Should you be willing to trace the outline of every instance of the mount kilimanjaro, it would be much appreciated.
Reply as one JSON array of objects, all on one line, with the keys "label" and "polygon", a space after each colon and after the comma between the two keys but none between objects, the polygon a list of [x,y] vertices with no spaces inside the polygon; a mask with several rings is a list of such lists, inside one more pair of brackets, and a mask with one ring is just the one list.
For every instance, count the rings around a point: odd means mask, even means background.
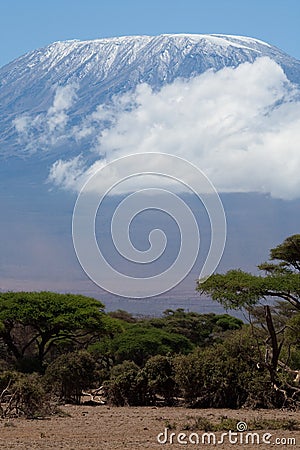
[{"label": "mount kilimanjaro", "polygon": [[78,123],[82,117],[93,112],[97,105],[109,102],[114,95],[132,91],[139,83],[146,83],[156,90],[178,78],[189,79],[210,70],[217,71],[225,67],[235,67],[246,62],[253,63],[257,58],[265,56],[270,58],[280,65],[291,82],[300,84],[300,62],[275,47],[254,38],[222,35],[195,35],[185,34],[173,35],[156,36],[132,36],[82,41],[74,40],[54,43],[46,47],[35,50],[13,61],[0,69],[0,154],[4,157],[23,154],[14,125],[14,119],[25,114],[37,115],[47,111],[51,107],[57,86],[76,85],[76,101],[69,110],[70,125]]},{"label": "mount kilimanjaro", "polygon": [[[92,164],[100,157],[92,150],[95,134],[76,134],[84,118],[88,117],[91,129],[96,112],[109,111],[112,104],[118,114],[118,104],[114,100],[134,91],[143,82],[156,93],[180,80],[195,80],[201,74],[216,74],[227,68],[238,68],[248,62],[250,67],[264,57],[279,65],[284,74],[277,74],[283,85],[288,84],[283,111],[279,107],[283,101],[280,95],[271,98],[271,108],[254,110],[229,141],[227,158],[220,160],[221,150],[216,153],[217,168],[222,175],[225,165],[232,157],[232,146],[241,137],[246,139],[238,150],[238,160],[242,163],[247,155],[248,136],[253,139],[258,160],[252,167],[246,167],[246,176],[253,179],[261,170],[267,181],[274,174],[269,165],[271,158],[260,161],[261,152],[274,132],[283,129],[291,133],[281,136],[287,152],[295,143],[293,137],[299,128],[296,122],[298,111],[297,99],[300,83],[300,62],[277,48],[259,40],[247,37],[216,35],[167,34],[159,36],[131,36],[82,41],[75,40],[55,43],[28,53],[0,68],[0,206],[1,210],[0,231],[0,290],[50,290],[79,292],[101,298],[109,309],[123,309],[137,313],[157,313],[169,308],[185,307],[203,312],[203,305],[195,292],[195,280],[199,273],[197,268],[174,290],[158,301],[127,301],[110,295],[99,289],[86,277],[77,261],[72,244],[71,219],[76,195],[47,183],[50,169],[58,159],[69,160],[81,154]],[[260,193],[243,190],[222,195],[228,223],[228,240],[219,271],[224,271],[236,266],[254,272],[258,264],[267,258],[269,248],[275,247],[288,236],[299,232],[299,200],[294,196],[292,200],[286,201],[270,197],[261,187]],[[203,142],[209,142],[230,124],[230,114],[224,117],[228,122],[216,121],[218,128],[212,133],[210,128],[205,128],[205,114],[201,119],[204,124]],[[294,151],[286,165],[291,173],[297,165],[299,151]],[[144,245],[146,221],[141,221],[139,235]],[[228,178],[243,177],[238,170],[231,170]],[[238,89],[247,91],[247,81],[242,81]],[[233,126],[239,125],[240,112],[233,119]],[[275,136],[274,148],[282,141]],[[294,182],[294,176],[289,176],[286,183]],[[292,128],[285,126],[294,120]],[[281,170],[285,170],[285,164],[279,165]],[[263,95],[274,95],[266,90]],[[206,302],[210,312],[213,306]],[[289,158],[283,154],[283,162]],[[279,151],[274,159],[281,157]],[[246,100],[251,99],[252,91]]]}]

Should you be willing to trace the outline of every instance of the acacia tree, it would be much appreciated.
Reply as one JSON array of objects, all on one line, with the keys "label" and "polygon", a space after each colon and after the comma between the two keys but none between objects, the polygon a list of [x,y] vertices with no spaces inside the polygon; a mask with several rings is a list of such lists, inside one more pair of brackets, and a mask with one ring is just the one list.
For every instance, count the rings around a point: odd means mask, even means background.
[{"label": "acacia tree", "polygon": [[240,270],[232,270],[224,274],[216,274],[207,279],[203,284],[199,279],[197,286],[197,290],[210,295],[212,299],[217,301],[227,308],[238,309],[242,307],[256,305],[263,298],[273,297],[288,301],[292,306],[300,311],[300,234],[287,238],[283,243],[270,251],[270,261],[279,260],[280,263],[266,262],[258,266],[260,270],[266,272],[265,276],[259,276],[244,272]]},{"label": "acacia tree", "polygon": [[98,336],[112,332],[112,320],[103,311],[104,305],[95,299],[79,295],[65,294],[59,294],[51,292],[9,292],[0,294],[0,336],[11,354],[19,361],[29,354],[37,359],[41,368],[46,356],[53,347],[61,343],[78,343],[93,336]]},{"label": "acacia tree", "polygon": [[[300,313],[300,233],[289,237],[281,244],[270,250],[270,260],[258,266],[265,275],[255,275],[238,270],[231,270],[224,274],[215,274],[203,282],[199,280],[197,284],[197,290],[208,295],[213,299],[229,309],[235,309],[246,308],[253,312],[262,299],[266,301],[271,298],[287,302],[292,308],[294,315]],[[277,330],[272,313],[272,307],[268,304],[264,304],[263,308],[264,314],[264,326],[268,334],[266,341],[266,347],[265,358],[259,362],[258,367],[264,366],[269,372],[273,386],[287,398],[287,391],[279,388],[278,373],[279,367],[290,373],[297,373],[279,360],[284,344],[284,333],[286,325]],[[294,394],[297,389],[290,386]]]}]

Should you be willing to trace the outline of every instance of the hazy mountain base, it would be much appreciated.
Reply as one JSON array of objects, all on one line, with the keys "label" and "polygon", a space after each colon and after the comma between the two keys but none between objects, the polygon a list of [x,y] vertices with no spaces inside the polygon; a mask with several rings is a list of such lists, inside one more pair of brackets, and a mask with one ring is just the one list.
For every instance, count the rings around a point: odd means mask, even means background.
[{"label": "hazy mountain base", "polygon": [[[135,314],[158,315],[168,308],[175,309],[182,307],[187,310],[205,313],[211,312],[222,313],[224,309],[219,305],[199,296],[195,290],[205,251],[202,252],[189,276],[175,288],[158,298],[137,300],[121,298],[106,292],[89,280],[78,263],[72,244],[71,221],[76,195],[54,190],[50,192],[49,185],[44,183],[44,175],[28,162],[24,164],[18,163],[19,170],[15,172],[15,163],[0,166],[0,172],[3,188],[0,194],[1,211],[0,236],[1,253],[0,258],[0,287],[3,291],[12,290],[51,290],[62,292],[80,293],[101,299],[108,311],[122,309]],[[254,272],[259,261],[264,261],[269,250],[288,236],[298,232],[299,214],[299,200],[284,201],[260,194],[232,194],[221,195],[227,217],[228,233],[224,255],[218,268],[218,272],[224,272],[234,267]],[[135,229],[134,243],[147,243],[148,235],[144,230],[150,227],[145,217]],[[203,213],[200,217],[201,249],[207,250],[210,236],[210,226],[207,220],[202,224]],[[163,219],[159,216],[157,220],[152,217],[153,228],[160,228]],[[192,197],[189,202],[197,216],[199,207]],[[113,209],[114,201],[107,205],[106,222]],[[104,232],[102,241],[106,246],[108,231]],[[175,234],[167,233],[168,238],[173,243]],[[30,175],[33,183],[28,185],[26,180]]]}]

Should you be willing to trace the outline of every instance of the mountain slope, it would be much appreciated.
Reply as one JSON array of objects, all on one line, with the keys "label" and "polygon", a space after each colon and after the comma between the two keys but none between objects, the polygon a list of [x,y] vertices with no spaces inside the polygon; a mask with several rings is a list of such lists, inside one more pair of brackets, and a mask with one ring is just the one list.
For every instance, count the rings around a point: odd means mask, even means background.
[{"label": "mountain slope", "polygon": [[[190,94],[174,109],[165,90],[175,90],[175,98],[185,83],[166,86],[178,77],[186,80],[211,69],[213,72],[267,56],[281,66],[289,80],[300,85],[300,62],[276,48],[252,38],[212,35],[164,35],[58,42],[31,52],[0,68],[0,290],[57,290],[63,292],[78,292],[101,298],[109,309],[125,309],[137,313],[154,313],[181,307],[207,312],[217,307],[208,303],[203,310],[203,300],[195,293],[195,279],[199,276],[200,264],[197,263],[183,283],[156,301],[124,301],[99,289],[88,279],[77,261],[72,242],[71,222],[76,193],[45,182],[56,160],[75,160],[81,153],[87,168],[102,156],[101,149],[93,153],[93,138],[97,139],[101,131],[96,122],[94,135],[88,135],[76,142],[76,137],[70,137],[87,115],[91,121],[99,105],[107,104],[114,95],[132,90],[141,82],[147,83],[162,96],[162,102],[171,107],[161,108],[155,94],[150,93],[150,121],[144,121],[146,109],[141,111],[139,123],[131,116],[130,126],[110,131],[108,123],[107,137],[120,137],[123,143],[147,142],[147,129],[161,145],[156,147],[170,153],[174,147],[163,146],[171,142],[183,142],[183,155],[202,169],[212,168],[227,183],[237,183],[239,193],[221,194],[228,221],[228,240],[218,272],[240,266],[243,270],[256,271],[256,265],[267,257],[269,249],[279,244],[288,235],[299,233],[300,187],[298,187],[300,103],[289,95],[293,88],[286,80],[279,67],[275,67],[275,83],[269,83],[275,64],[257,61],[232,72],[226,86],[221,72],[206,74],[210,78],[210,90],[205,83],[203,99]],[[149,216],[141,217],[137,226],[134,242],[148,244]],[[106,227],[100,240],[108,253],[111,211],[115,204],[111,199],[103,216]],[[212,232],[206,222],[201,222],[201,247],[210,245],[206,238]],[[282,188],[292,191],[291,200],[281,200]],[[266,195],[275,185],[279,199]],[[174,248],[176,233],[167,236]],[[155,228],[161,228],[162,218],[155,219]],[[262,76],[255,76],[263,65],[266,68]],[[120,259],[113,259],[112,262],[117,269]],[[232,73],[242,70],[238,77],[231,77]],[[199,82],[197,78],[188,83],[190,86]],[[112,138],[112,151],[118,146]],[[114,106],[118,118],[118,100]],[[197,216],[200,206],[193,206]]]}]

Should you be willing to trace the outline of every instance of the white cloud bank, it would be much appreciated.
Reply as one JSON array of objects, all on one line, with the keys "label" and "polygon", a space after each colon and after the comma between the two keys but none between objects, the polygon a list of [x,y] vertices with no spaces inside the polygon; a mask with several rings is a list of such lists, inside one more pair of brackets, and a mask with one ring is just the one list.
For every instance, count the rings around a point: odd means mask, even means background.
[{"label": "white cloud bank", "polygon": [[[67,132],[77,141],[90,135],[97,136],[93,143],[93,151],[102,159],[87,167],[84,154],[69,161],[58,160],[52,167],[49,178],[55,184],[69,189],[78,190],[89,176],[100,166],[118,157],[139,152],[161,152],[170,153],[185,158],[200,168],[209,178],[220,192],[247,192],[252,191],[269,193],[274,197],[288,199],[300,197],[300,90],[288,81],[280,66],[268,58],[259,58],[253,64],[245,63],[235,68],[225,68],[217,72],[209,71],[190,80],[177,80],[173,83],[165,86],[158,92],[153,92],[150,87],[144,84],[138,86],[134,93],[116,96],[110,106],[100,105],[93,114],[82,119],[82,123]],[[21,131],[27,126],[26,118],[16,124]],[[65,126],[66,120],[64,115],[60,122]],[[188,173],[182,176],[188,181]],[[62,109],[65,115],[67,106]],[[54,115],[57,119],[62,116]]]},{"label": "white cloud bank", "polygon": [[70,84],[66,86],[58,86],[55,93],[53,104],[49,109],[47,113],[47,120],[49,132],[52,133],[58,129],[63,129],[66,127],[68,120],[68,116],[67,112],[73,104],[76,98],[76,89],[79,87],[75,84]]},{"label": "white cloud bank", "polygon": [[65,86],[57,86],[54,95],[53,103],[49,108],[47,112],[38,114],[34,116],[27,114],[21,115],[14,119],[13,124],[18,134],[19,140],[25,152],[29,154],[33,154],[40,150],[49,151],[51,147],[65,141],[72,136],[72,131],[67,132],[67,128],[69,119],[69,110],[74,104],[77,97],[76,92],[79,86],[75,83],[71,83]]}]

